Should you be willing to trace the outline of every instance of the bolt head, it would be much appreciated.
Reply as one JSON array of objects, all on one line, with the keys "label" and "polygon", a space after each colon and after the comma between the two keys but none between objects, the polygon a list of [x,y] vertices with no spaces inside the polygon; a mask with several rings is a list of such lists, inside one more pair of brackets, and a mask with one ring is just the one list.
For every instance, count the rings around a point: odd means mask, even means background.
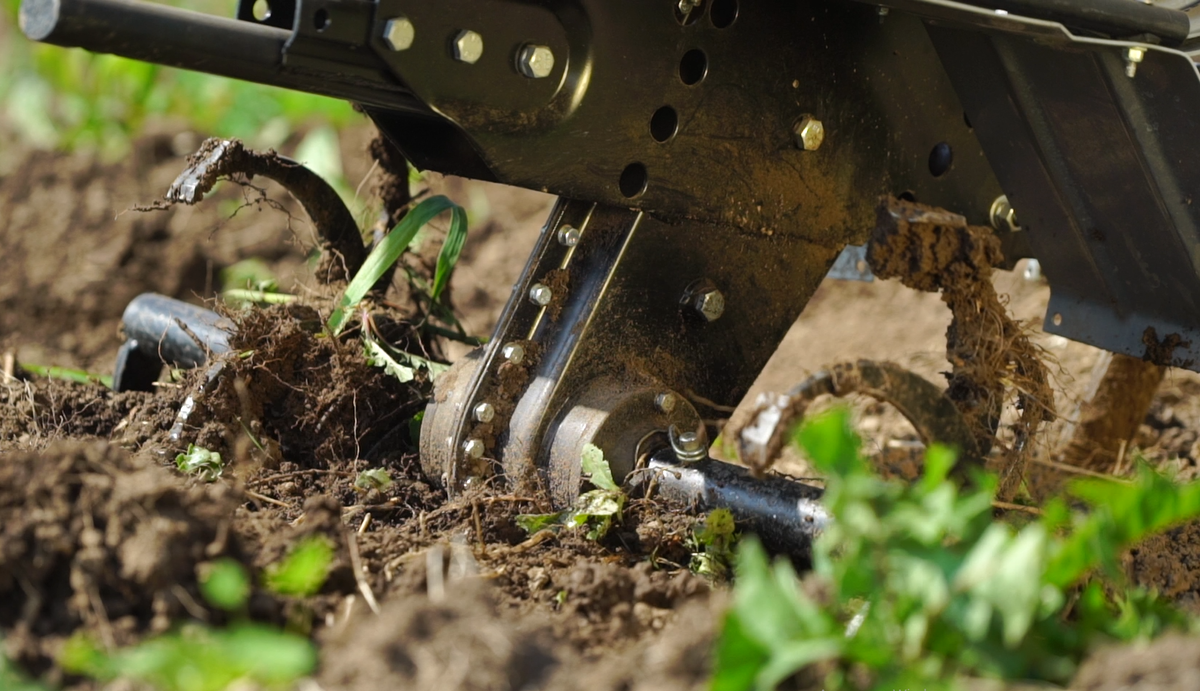
[{"label": "bolt head", "polygon": [[467,440],[463,444],[463,450],[467,457],[473,460],[476,460],[482,457],[485,451],[485,446],[482,440],[472,438]]},{"label": "bolt head", "polygon": [[502,350],[503,357],[509,362],[515,365],[519,365],[523,362],[525,354],[525,349],[519,344],[515,343],[505,344]]},{"label": "bolt head", "polygon": [[474,64],[479,60],[482,54],[484,46],[482,36],[476,32],[468,30],[463,30],[458,33],[453,42],[454,56],[455,60],[469,64]]},{"label": "bolt head", "polygon": [[682,14],[687,15],[700,5],[700,0],[679,0],[677,7]]},{"label": "bolt head", "polygon": [[1126,59],[1132,63],[1139,63],[1143,61],[1146,54],[1146,50],[1144,47],[1136,46],[1126,48]]},{"label": "bolt head", "polygon": [[475,420],[482,423],[486,423],[490,422],[494,419],[495,411],[494,407],[489,402],[479,402],[473,409],[473,416]]},{"label": "bolt head", "polygon": [[408,18],[401,16],[387,20],[385,25],[384,34],[384,41],[392,51],[403,51],[408,49],[412,46],[415,35],[415,27]]},{"label": "bolt head", "polygon": [[709,322],[713,322],[721,317],[725,309],[725,300],[723,295],[719,290],[713,289],[709,289],[697,294],[694,301],[694,306],[697,312]]},{"label": "bolt head", "polygon": [[816,151],[823,142],[825,134],[823,123],[811,115],[805,115],[793,125],[793,132],[796,146],[807,151]]},{"label": "bolt head", "polygon": [[694,432],[688,431],[679,435],[679,442],[682,449],[689,451],[694,451],[700,449],[700,440],[698,435]]},{"label": "bolt head", "polygon": [[532,45],[523,46],[517,57],[517,67],[519,72],[529,78],[546,78],[552,73],[555,62],[554,54],[548,46]]},{"label": "bolt head", "polygon": [[547,306],[551,301],[553,297],[553,292],[549,287],[543,284],[537,283],[530,288],[528,296],[531,303],[538,306],[543,307]]},{"label": "bolt head", "polygon": [[581,231],[576,227],[569,225],[564,225],[558,230],[557,237],[558,242],[563,246],[572,247],[576,246],[579,242],[581,238]]},{"label": "bolt head", "polygon": [[674,393],[668,392],[657,394],[655,401],[656,408],[660,411],[668,414],[674,411],[677,405],[678,400]]}]

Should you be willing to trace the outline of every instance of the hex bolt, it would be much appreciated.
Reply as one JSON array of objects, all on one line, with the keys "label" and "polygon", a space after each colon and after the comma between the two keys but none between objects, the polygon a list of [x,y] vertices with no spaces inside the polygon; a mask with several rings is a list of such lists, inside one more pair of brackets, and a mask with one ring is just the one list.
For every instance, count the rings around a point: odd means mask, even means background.
[{"label": "hex bolt", "polygon": [[517,343],[509,343],[504,346],[502,350],[503,357],[509,362],[515,365],[519,365],[523,362],[525,354],[525,348]]},{"label": "hex bolt", "polygon": [[388,20],[385,25],[384,36],[384,41],[392,51],[403,51],[408,49],[412,46],[415,35],[415,27],[407,17],[400,16]]},{"label": "hex bolt", "polygon": [[794,143],[798,148],[808,151],[818,150],[823,142],[825,134],[823,123],[811,115],[803,115],[793,126]]},{"label": "hex bolt", "polygon": [[576,227],[569,225],[564,225],[557,231],[557,241],[562,245],[568,247],[575,247],[579,242],[581,238],[581,231]]},{"label": "hex bolt", "polygon": [[494,407],[489,402],[479,402],[473,409],[473,416],[476,421],[483,423],[489,423],[494,419],[495,411]]},{"label": "hex bolt", "polygon": [[485,451],[485,446],[483,441],[475,438],[467,439],[463,444],[463,450],[467,457],[471,459],[476,460],[482,457]]},{"label": "hex bolt", "polygon": [[1132,46],[1125,49],[1125,57],[1126,67],[1125,72],[1127,77],[1132,78],[1136,76],[1138,65],[1144,60],[1146,53],[1146,48],[1141,46]]},{"label": "hex bolt", "polygon": [[709,322],[713,322],[721,317],[725,309],[725,300],[723,294],[718,290],[714,288],[708,288],[697,293],[693,299],[692,303],[695,310]]},{"label": "hex bolt", "polygon": [[476,32],[468,30],[463,30],[458,33],[453,42],[454,54],[455,60],[469,64],[474,64],[479,60],[482,54],[484,47],[482,36]]},{"label": "hex bolt", "polygon": [[689,14],[694,10],[699,7],[701,0],[679,0],[677,6],[680,12],[685,16]]},{"label": "hex bolt", "polygon": [[673,450],[678,460],[682,462],[692,462],[704,459],[707,455],[707,438],[698,431],[687,431],[680,433],[675,426],[671,425],[668,431],[668,436]]},{"label": "hex bolt", "polygon": [[535,79],[548,77],[552,73],[555,62],[554,55],[550,47],[546,46],[529,44],[522,47],[517,56],[516,64],[519,72],[528,78]]},{"label": "hex bolt", "polygon": [[536,283],[530,289],[528,295],[530,302],[537,306],[544,307],[550,303],[553,297],[553,291],[547,286],[540,283]]},{"label": "hex bolt", "polygon": [[657,395],[655,399],[655,405],[658,410],[664,413],[670,414],[676,407],[678,400],[674,393],[669,392],[665,392]]}]

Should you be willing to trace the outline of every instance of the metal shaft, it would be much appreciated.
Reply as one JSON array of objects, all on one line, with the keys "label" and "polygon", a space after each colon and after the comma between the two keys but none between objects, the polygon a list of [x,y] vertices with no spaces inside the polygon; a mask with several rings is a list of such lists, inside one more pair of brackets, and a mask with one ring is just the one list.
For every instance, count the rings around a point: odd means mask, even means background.
[{"label": "metal shaft", "polygon": [[811,554],[811,543],[830,521],[829,514],[818,501],[823,493],[822,489],[775,475],[753,478],[746,468],[710,459],[684,464],[677,463],[672,452],[667,450],[654,455],[649,462],[648,482],[657,484],[656,496],[672,504],[689,510],[708,511],[718,508],[729,508],[740,526],[758,535],[766,547],[773,552],[784,553],[801,560],[807,560]]},{"label": "metal shaft", "polygon": [[293,32],[283,29],[135,0],[23,0],[18,18],[23,32],[32,40],[170,66],[340,98],[394,110],[427,111],[418,101],[391,80],[381,66],[378,80],[348,79],[338,73],[337,61],[328,62],[328,73],[288,69],[284,56]]}]

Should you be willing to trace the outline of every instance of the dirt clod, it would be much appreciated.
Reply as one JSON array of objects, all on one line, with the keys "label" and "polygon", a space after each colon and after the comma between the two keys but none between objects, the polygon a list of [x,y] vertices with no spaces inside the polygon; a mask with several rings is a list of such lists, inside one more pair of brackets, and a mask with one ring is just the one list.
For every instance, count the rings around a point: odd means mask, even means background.
[{"label": "dirt clod", "polygon": [[981,453],[998,444],[997,432],[1008,387],[1014,389],[1020,416],[1012,426],[1013,440],[1003,467],[998,495],[1006,500],[1016,492],[1025,475],[1026,449],[1041,422],[1054,419],[1054,402],[1041,352],[1030,342],[1026,329],[1010,317],[991,281],[993,267],[1003,261],[998,238],[987,228],[969,226],[963,217],[913,202],[884,198],[878,208],[877,223],[868,248],[868,260],[877,278],[897,278],[905,285],[921,291],[939,292],[954,316],[947,330],[947,358],[952,366],[945,395],[953,401],[973,431]]},{"label": "dirt clod", "polygon": [[102,442],[61,442],[40,453],[31,452],[6,454],[0,470],[0,627],[7,631],[5,642],[8,654],[36,672],[45,670],[63,638],[81,626],[110,646],[129,644],[145,632],[164,632],[177,617],[204,615],[196,580],[196,565],[220,556],[240,556],[240,549],[229,528],[239,494],[229,486],[189,484],[147,459]]}]

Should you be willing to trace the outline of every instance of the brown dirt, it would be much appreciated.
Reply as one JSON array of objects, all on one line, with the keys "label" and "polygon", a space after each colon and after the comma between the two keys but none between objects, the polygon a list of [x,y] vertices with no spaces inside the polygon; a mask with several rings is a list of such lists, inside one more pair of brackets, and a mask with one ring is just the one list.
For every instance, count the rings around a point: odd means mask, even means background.
[{"label": "brown dirt", "polygon": [[[725,594],[688,573],[685,541],[694,519],[634,501],[623,524],[598,544],[569,534],[527,536],[514,525],[515,514],[547,510],[543,501],[486,487],[452,502],[421,475],[408,428],[428,383],[399,384],[363,361],[355,339],[319,339],[314,327],[328,313],[328,294],[304,290],[309,307],[274,308],[232,315],[241,323],[236,349],[215,389],[201,396],[179,442],[166,435],[184,398],[200,390],[200,371],[151,393],[114,394],[101,387],[35,379],[0,383],[0,627],[6,650],[27,668],[55,682],[54,653],[64,637],[79,629],[123,644],[189,617],[215,617],[196,592],[196,566],[226,554],[257,570],[278,560],[299,537],[320,532],[337,546],[333,573],[311,606],[323,663],[315,678],[322,689],[473,688],[702,689]],[[151,289],[194,301],[211,297],[217,269],[247,256],[265,257],[289,286],[308,275],[286,215],[247,209],[223,222],[219,200],[153,214],[117,213],[160,196],[183,165],[165,135],[142,142],[129,162],[107,167],[87,158],[33,154],[0,181],[0,206],[16,210],[0,227],[8,257],[0,278],[0,351],[14,350],[21,361],[109,370],[119,339],[115,329],[127,300]],[[893,280],[867,285],[825,282],[754,390],[785,388],[828,362],[861,357],[896,360],[932,379],[957,364],[946,360],[945,328],[953,316],[938,296],[910,291]],[[547,197],[431,176],[427,185],[466,203],[475,221],[452,290],[471,334],[489,332],[546,214]],[[1171,369],[1134,441],[1133,450],[1188,477],[1200,474],[1200,377]],[[1187,526],[1130,554],[1130,571],[1139,582],[1159,585],[1186,605],[1200,595],[1200,543]],[[856,409],[872,450],[912,476],[912,430],[883,405],[866,404]],[[1033,331],[1030,342],[1057,355],[1056,404],[1070,409],[1098,359],[1096,350]],[[207,486],[179,475],[170,460],[189,441],[221,450],[231,460],[221,481]],[[1045,311],[1046,287],[1002,272],[978,277],[1013,298],[1007,305],[1020,321]],[[420,350],[407,312],[380,308],[377,326],[398,347]],[[354,489],[355,475],[365,468],[386,468],[395,482],[383,491]],[[294,605],[256,592],[254,616],[280,622]],[[347,135],[356,150],[365,150],[371,132]],[[363,592],[380,602],[381,617],[371,613]]]},{"label": "brown dirt", "polygon": [[1000,443],[997,434],[1009,388],[1013,389],[1019,416],[1010,426],[1013,441],[1000,468],[999,498],[1011,499],[1023,483],[1028,456],[1026,449],[1042,422],[1055,419],[1053,395],[1049,386],[1049,374],[1038,349],[1032,344],[1024,328],[1010,317],[992,282],[993,268],[1003,260],[998,239],[989,229],[968,226],[964,219],[934,208],[897,199],[883,199],[879,206],[876,226],[868,247],[868,260],[876,277],[899,279],[903,285],[926,292],[938,292],[953,316],[946,332],[946,352],[953,369],[947,375],[946,397],[953,401],[974,434],[981,453]]},{"label": "brown dirt", "polygon": [[144,456],[132,456],[104,442],[60,442],[42,451],[7,454],[0,466],[0,625],[4,629],[6,652],[33,672],[46,672],[64,637],[81,627],[96,633],[106,646],[128,645],[144,633],[166,631],[175,620],[197,613],[196,566],[220,556],[241,557],[240,544],[230,529],[239,492],[225,484],[199,485],[184,482]]}]

